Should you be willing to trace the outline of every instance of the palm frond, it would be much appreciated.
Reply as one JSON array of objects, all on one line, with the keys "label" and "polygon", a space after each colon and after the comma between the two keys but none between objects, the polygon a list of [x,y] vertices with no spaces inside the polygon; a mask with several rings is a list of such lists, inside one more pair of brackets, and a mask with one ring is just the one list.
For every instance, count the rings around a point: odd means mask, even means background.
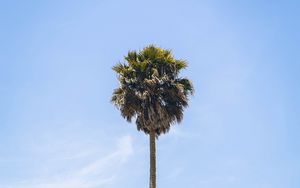
[{"label": "palm frond", "polygon": [[178,78],[179,71],[187,67],[187,63],[183,60],[178,60],[174,58],[170,50],[159,48],[153,45],[148,45],[140,51],[129,51],[125,59],[127,63],[119,63],[112,69],[117,73],[120,85],[117,89],[114,90],[111,100],[118,108],[125,119],[130,122],[131,122],[134,117],[136,120],[137,129],[146,133],[148,135],[150,128],[155,128],[156,136],[168,132],[171,126],[175,123],[179,123],[182,121],[184,108],[186,108],[188,104],[188,96],[193,94],[194,90],[191,81],[186,78]]}]

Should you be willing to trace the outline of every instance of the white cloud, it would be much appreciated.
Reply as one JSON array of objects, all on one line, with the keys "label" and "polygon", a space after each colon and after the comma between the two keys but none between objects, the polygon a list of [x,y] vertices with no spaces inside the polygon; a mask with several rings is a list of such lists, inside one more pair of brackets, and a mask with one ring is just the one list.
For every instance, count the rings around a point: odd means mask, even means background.
[{"label": "white cloud", "polygon": [[34,178],[10,185],[1,185],[0,183],[0,188],[63,188],[84,188],[105,187],[105,185],[111,184],[117,180],[115,176],[117,172],[133,153],[132,141],[132,137],[128,136],[124,136],[118,140],[118,144],[115,150],[105,156],[98,159],[89,163],[89,164],[75,170],[63,172],[55,175],[50,175],[49,177],[39,178]]}]

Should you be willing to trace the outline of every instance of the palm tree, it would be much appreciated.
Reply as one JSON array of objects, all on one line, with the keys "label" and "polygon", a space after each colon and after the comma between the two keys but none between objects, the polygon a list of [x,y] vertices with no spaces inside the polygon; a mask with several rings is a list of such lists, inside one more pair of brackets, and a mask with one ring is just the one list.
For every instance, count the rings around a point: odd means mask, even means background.
[{"label": "palm tree", "polygon": [[185,60],[178,60],[174,58],[170,50],[160,48],[150,45],[139,51],[129,51],[125,57],[126,63],[120,63],[113,67],[113,70],[117,73],[120,86],[116,89],[115,89],[111,100],[113,104],[115,104],[120,111],[122,116],[130,123],[134,119],[138,130],[143,132],[149,136],[150,140],[150,188],[156,188],[156,159],[155,140],[163,133],[167,133],[172,124],[182,122],[184,109],[188,104],[188,96],[194,93],[193,87],[191,81],[186,78],[179,77],[179,71],[187,67]]}]

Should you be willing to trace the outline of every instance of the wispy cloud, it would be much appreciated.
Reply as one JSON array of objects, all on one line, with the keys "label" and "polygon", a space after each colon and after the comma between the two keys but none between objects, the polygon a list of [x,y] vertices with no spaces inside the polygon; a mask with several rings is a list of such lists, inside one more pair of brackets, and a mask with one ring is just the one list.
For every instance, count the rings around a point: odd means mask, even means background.
[{"label": "wispy cloud", "polygon": [[109,153],[105,156],[93,161],[88,164],[77,169],[71,171],[67,171],[54,175],[48,177],[40,178],[36,178],[25,180],[21,182],[16,183],[12,185],[1,185],[0,183],[0,188],[63,188],[87,188],[102,187],[113,183],[117,180],[116,175],[117,171],[121,168],[123,164],[127,162],[129,158],[133,153],[132,141],[132,137],[128,136],[124,136],[118,140],[118,144],[115,150]]},{"label": "wispy cloud", "polygon": [[181,138],[190,139],[196,138],[199,136],[191,132],[183,130],[182,128],[177,125],[176,125],[172,127],[168,133],[169,134],[167,134],[162,137],[162,139],[168,138],[169,140],[169,138],[177,140],[175,139],[183,139]]}]

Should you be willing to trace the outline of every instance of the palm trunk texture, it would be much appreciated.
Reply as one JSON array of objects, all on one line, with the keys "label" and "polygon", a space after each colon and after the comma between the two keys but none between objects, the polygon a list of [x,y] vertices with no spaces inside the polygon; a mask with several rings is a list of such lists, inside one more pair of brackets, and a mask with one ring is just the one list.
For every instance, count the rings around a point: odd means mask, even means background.
[{"label": "palm trunk texture", "polygon": [[155,139],[155,132],[152,128],[150,131],[150,137],[149,135],[150,139],[150,188],[156,188],[156,156]]}]

